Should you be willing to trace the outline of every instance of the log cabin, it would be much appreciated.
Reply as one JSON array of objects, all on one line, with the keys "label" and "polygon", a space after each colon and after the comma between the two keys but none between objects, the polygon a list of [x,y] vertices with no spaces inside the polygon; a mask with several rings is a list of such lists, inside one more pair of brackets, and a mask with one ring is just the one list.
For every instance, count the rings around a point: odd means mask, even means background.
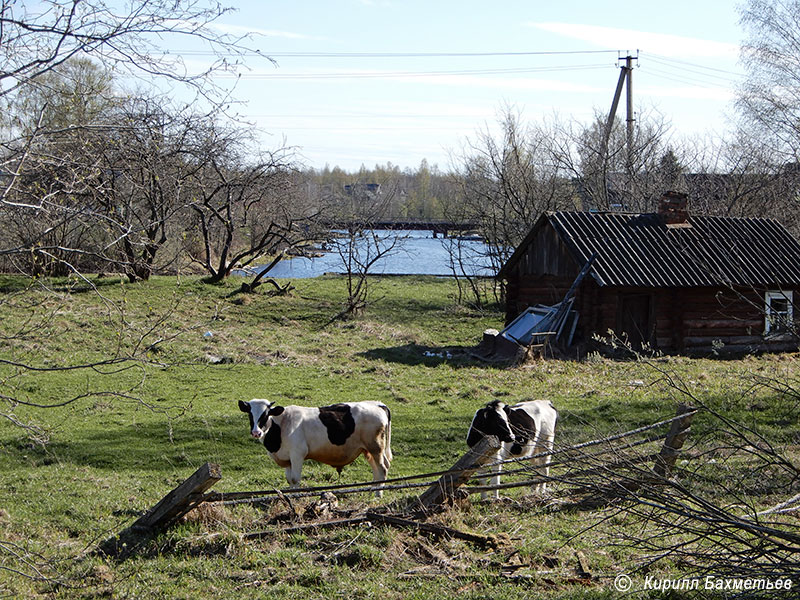
[{"label": "log cabin", "polygon": [[682,354],[738,354],[767,351],[794,351],[798,349],[797,304],[800,300],[800,244],[778,221],[768,218],[742,218],[689,215],[687,195],[668,191],[661,199],[657,213],[640,214],[613,212],[548,212],[542,215],[497,275],[505,283],[507,303],[506,324],[530,306],[559,303],[586,261],[596,252],[597,257],[575,293],[573,308],[579,315],[573,343],[587,349],[597,345],[598,336],[608,338],[610,332],[626,341],[635,349],[649,349]]}]

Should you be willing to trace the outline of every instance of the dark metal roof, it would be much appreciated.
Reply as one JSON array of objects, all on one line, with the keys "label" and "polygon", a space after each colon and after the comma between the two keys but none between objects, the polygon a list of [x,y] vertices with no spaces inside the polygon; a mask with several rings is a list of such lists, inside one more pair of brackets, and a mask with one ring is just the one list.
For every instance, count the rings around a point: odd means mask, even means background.
[{"label": "dark metal roof", "polygon": [[[779,222],[773,219],[691,216],[688,222],[690,227],[666,225],[658,214],[597,213],[593,212],[551,212],[544,215],[535,228],[549,223],[567,246],[579,267],[595,252],[599,254],[592,268],[592,275],[600,285],[647,287],[687,287],[725,285],[754,286],[800,284],[800,245]],[[533,238],[530,234],[501,271],[501,275],[509,271]]]}]

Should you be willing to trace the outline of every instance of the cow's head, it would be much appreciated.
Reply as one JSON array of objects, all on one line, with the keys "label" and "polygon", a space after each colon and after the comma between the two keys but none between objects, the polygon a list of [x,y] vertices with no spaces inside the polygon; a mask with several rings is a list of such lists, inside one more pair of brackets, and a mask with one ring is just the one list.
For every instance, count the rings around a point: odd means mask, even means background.
[{"label": "cow's head", "polygon": [[268,422],[270,417],[279,415],[284,411],[283,407],[278,406],[274,406],[274,403],[260,399],[254,399],[249,402],[238,401],[239,408],[242,412],[247,413],[250,421],[251,433],[252,437],[256,439],[262,439],[268,428]]},{"label": "cow's head", "polygon": [[511,429],[508,418],[509,407],[501,401],[495,400],[488,404],[485,408],[480,409],[476,412],[469,430],[467,438],[467,443],[469,447],[474,447],[484,436],[495,436],[502,442],[515,442],[515,437]]}]

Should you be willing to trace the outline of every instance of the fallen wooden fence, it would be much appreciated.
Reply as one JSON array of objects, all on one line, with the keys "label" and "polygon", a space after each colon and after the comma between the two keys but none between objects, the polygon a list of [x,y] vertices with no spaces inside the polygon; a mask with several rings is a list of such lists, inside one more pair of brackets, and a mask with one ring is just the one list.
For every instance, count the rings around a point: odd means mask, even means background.
[{"label": "fallen wooden fence", "polygon": [[[427,473],[387,479],[378,486],[373,482],[328,485],[305,488],[301,491],[290,489],[276,489],[236,492],[211,492],[205,495],[205,501],[230,505],[271,501],[280,495],[293,498],[315,497],[327,491],[342,495],[371,492],[381,489],[388,491],[419,488],[436,485],[432,478],[440,478],[446,475],[452,475],[459,470],[454,466],[449,469]],[[548,453],[542,453],[526,458],[515,458],[484,462],[481,468],[488,468],[498,465],[511,465],[517,463],[528,463],[531,459],[548,455],[555,458],[549,466],[553,467],[599,457],[618,449],[610,447],[611,443],[638,435],[678,421],[684,423],[679,430],[688,432],[688,425],[698,410],[690,409],[687,414],[686,408],[679,407],[677,416],[625,432],[561,448],[557,448]],[[663,434],[627,443],[622,449],[628,449],[644,444],[661,440],[670,437]],[[602,445],[610,446],[593,454],[580,453],[577,458],[574,453]],[[531,470],[527,465],[516,470],[503,471],[506,476]],[[428,480],[420,483],[410,483],[418,480]],[[475,453],[471,451],[466,455]]]},{"label": "fallen wooden fence", "polygon": [[[268,501],[277,498],[293,498],[318,496],[325,491],[342,495],[381,490],[393,490],[427,488],[406,511],[430,512],[453,501],[459,489],[480,470],[494,466],[518,463],[548,455],[556,458],[551,467],[599,457],[620,450],[612,447],[592,454],[574,455],[578,451],[631,437],[670,424],[670,429],[666,436],[649,437],[626,445],[623,449],[664,439],[664,443],[659,453],[633,459],[629,458],[578,471],[579,475],[612,470],[620,464],[630,465],[636,462],[655,461],[651,473],[654,478],[666,478],[670,476],[678,455],[689,432],[691,422],[697,410],[681,404],[675,417],[629,431],[535,455],[531,457],[494,460],[501,443],[494,437],[487,437],[466,453],[448,470],[389,479],[379,484],[372,482],[314,487],[303,490],[264,490],[245,492],[208,492],[222,477],[220,466],[207,462],[124,531],[102,543],[99,548],[100,553],[116,555],[129,550],[139,536],[164,530],[193,509],[203,503],[220,503],[226,505]],[[332,527],[369,520],[405,526],[411,523],[420,530],[424,524],[404,518],[408,515],[390,515],[374,512],[370,512],[354,517],[330,521]],[[558,477],[549,476],[489,486],[474,486],[465,489],[468,493],[528,486],[545,481],[559,481]],[[506,476],[530,471],[530,466],[504,472]],[[412,483],[421,478],[429,481]]]},{"label": "fallen wooden fence", "polygon": [[258,539],[271,538],[277,533],[292,534],[359,524],[367,522],[393,526],[401,528],[413,529],[426,534],[454,539],[460,539],[482,547],[489,547],[497,545],[497,538],[490,535],[483,535],[466,532],[438,524],[422,522],[403,516],[374,511],[365,511],[351,517],[294,525],[281,528],[277,531],[273,529],[245,534],[244,539]]},{"label": "fallen wooden fence", "polygon": [[221,480],[222,476],[220,466],[213,463],[205,463],[188,478],[164,497],[159,502],[127,528],[117,535],[104,541],[99,547],[99,553],[110,555],[119,555],[129,551],[136,543],[141,536],[153,533],[164,529],[196,507],[205,502],[204,492]]}]

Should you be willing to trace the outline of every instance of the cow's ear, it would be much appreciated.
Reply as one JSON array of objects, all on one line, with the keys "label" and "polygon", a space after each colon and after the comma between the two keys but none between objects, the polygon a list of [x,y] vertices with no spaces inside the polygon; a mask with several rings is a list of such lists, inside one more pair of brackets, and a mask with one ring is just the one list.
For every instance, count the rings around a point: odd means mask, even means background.
[{"label": "cow's ear", "polygon": [[511,413],[511,409],[508,404],[504,404],[503,409],[507,415],[510,415]]},{"label": "cow's ear", "polygon": [[283,413],[284,411],[284,407],[278,406],[274,406],[269,409],[268,415],[271,416],[277,416]]},{"label": "cow's ear", "polygon": [[242,412],[249,413],[250,411],[250,405],[246,402],[239,400],[238,403],[239,408]]}]

